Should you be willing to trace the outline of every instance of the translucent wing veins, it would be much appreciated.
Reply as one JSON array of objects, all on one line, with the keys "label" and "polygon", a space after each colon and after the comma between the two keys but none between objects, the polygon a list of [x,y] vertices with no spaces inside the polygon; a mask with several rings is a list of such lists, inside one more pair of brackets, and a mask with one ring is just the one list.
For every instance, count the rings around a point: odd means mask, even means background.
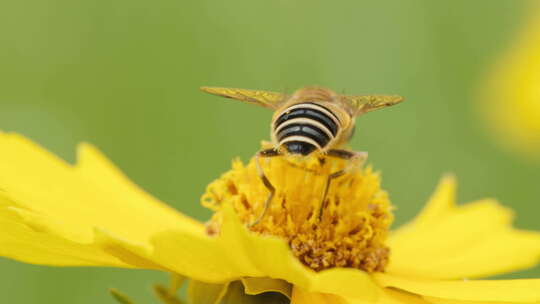
[{"label": "translucent wing veins", "polygon": [[364,113],[383,108],[397,104],[403,101],[404,99],[403,97],[396,95],[359,95],[355,96],[342,96],[348,102],[352,109],[353,114],[356,116]]},{"label": "translucent wing veins", "polygon": [[255,90],[232,88],[210,87],[201,87],[200,89],[205,92],[212,94],[245,102],[256,104],[273,110],[277,109],[282,102],[286,98],[283,94],[275,92],[267,91]]}]

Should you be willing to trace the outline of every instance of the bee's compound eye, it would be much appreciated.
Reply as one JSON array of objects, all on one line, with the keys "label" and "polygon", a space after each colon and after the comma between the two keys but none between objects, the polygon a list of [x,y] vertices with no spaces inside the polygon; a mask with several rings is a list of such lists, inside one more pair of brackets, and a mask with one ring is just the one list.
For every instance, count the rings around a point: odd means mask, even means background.
[{"label": "bee's compound eye", "polygon": [[284,144],[287,150],[290,154],[300,154],[305,156],[309,154],[315,150],[316,148],[315,146],[311,144],[306,142],[296,141],[292,141]]}]

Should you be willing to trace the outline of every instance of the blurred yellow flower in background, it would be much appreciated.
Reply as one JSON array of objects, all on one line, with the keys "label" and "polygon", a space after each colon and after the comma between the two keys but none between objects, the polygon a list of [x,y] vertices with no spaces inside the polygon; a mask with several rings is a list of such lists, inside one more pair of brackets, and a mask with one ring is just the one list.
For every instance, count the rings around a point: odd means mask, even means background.
[{"label": "blurred yellow flower in background", "polygon": [[[28,263],[58,266],[106,266],[160,270],[189,279],[188,303],[281,303],[289,301],[294,304],[341,303],[540,303],[540,279],[500,280],[472,280],[477,278],[530,267],[540,260],[540,233],[512,228],[513,212],[488,199],[457,206],[455,202],[455,180],[451,177],[444,178],[425,208],[412,222],[393,232],[387,230],[393,218],[387,193],[380,189],[379,175],[367,168],[336,180],[328,194],[321,218],[316,211],[328,171],[343,166],[342,161],[324,158],[303,164],[283,158],[275,158],[264,162],[263,167],[278,191],[270,209],[260,224],[245,228],[259,213],[267,192],[258,177],[253,160],[246,165],[236,160],[232,169],[210,185],[202,199],[203,203],[217,212],[206,226],[170,208],[144,192],[131,182],[92,146],[84,144],[79,147],[77,165],[70,165],[17,134],[0,134],[0,255]],[[178,281],[168,294],[161,294],[164,303],[181,303],[175,299]]]},{"label": "blurred yellow flower in background", "polygon": [[481,102],[480,113],[486,117],[489,125],[498,141],[507,147],[531,159],[540,160],[540,6],[536,2],[530,13],[531,17],[522,29],[513,45],[498,61],[491,73],[480,97]]}]

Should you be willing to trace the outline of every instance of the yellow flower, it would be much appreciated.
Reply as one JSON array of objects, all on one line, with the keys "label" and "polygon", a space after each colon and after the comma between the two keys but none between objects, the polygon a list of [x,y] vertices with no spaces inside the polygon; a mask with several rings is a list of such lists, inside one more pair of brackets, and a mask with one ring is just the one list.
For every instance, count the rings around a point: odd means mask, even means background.
[{"label": "yellow flower", "polygon": [[[336,179],[331,185],[320,216],[321,195],[327,173],[344,165],[342,161],[325,158],[302,161],[294,159],[276,158],[261,161],[264,170],[277,189],[271,208],[261,222],[247,229],[245,224],[258,216],[267,193],[256,173],[253,161],[246,165],[235,160],[232,169],[208,187],[202,202],[217,211],[207,226],[175,211],[139,189],[94,148],[86,144],[79,146],[77,165],[67,164],[21,136],[13,134],[0,134],[0,255],[29,263],[62,266],[107,266],[155,269],[189,278],[188,297],[192,303],[239,303],[250,294],[251,303],[273,303],[278,292],[289,298],[293,304],[314,303],[540,303],[540,279],[504,280],[472,280],[477,278],[529,267],[536,264],[540,257],[540,233],[511,228],[512,213],[492,200],[483,200],[459,206],[454,203],[455,182],[452,177],[445,177],[425,208],[415,220],[392,233],[387,232],[392,219],[387,194],[379,188],[379,176],[369,168]],[[164,290],[158,291],[166,303],[175,303]]]},{"label": "yellow flower", "polygon": [[535,3],[530,18],[510,49],[498,60],[497,64],[491,73],[480,99],[482,101],[479,112],[486,117],[490,127],[494,130],[494,134],[501,143],[514,150],[532,159],[540,160],[540,6]]}]

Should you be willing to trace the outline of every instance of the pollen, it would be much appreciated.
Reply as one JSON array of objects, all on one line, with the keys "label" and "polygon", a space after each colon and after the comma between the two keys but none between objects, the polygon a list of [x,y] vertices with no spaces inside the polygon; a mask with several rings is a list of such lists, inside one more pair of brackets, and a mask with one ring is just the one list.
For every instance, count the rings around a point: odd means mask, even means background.
[{"label": "pollen", "polygon": [[290,156],[267,158],[261,158],[259,162],[264,173],[275,189],[275,194],[263,218],[257,224],[251,225],[263,214],[264,204],[270,192],[260,179],[254,157],[247,165],[238,160],[234,160],[231,169],[209,185],[201,200],[202,204],[215,212],[207,226],[209,235],[219,233],[222,206],[227,203],[233,204],[239,218],[253,232],[264,235],[272,235],[285,239],[289,245],[293,254],[305,265],[317,271],[337,267],[357,268],[369,272],[383,272],[389,260],[389,249],[385,244],[390,226],[393,220],[392,207],[387,194],[380,186],[380,175],[373,171],[371,167],[353,169],[339,177],[332,180],[326,196],[324,194],[329,175],[347,167],[347,161],[320,154],[314,154],[307,157],[294,157]]}]

